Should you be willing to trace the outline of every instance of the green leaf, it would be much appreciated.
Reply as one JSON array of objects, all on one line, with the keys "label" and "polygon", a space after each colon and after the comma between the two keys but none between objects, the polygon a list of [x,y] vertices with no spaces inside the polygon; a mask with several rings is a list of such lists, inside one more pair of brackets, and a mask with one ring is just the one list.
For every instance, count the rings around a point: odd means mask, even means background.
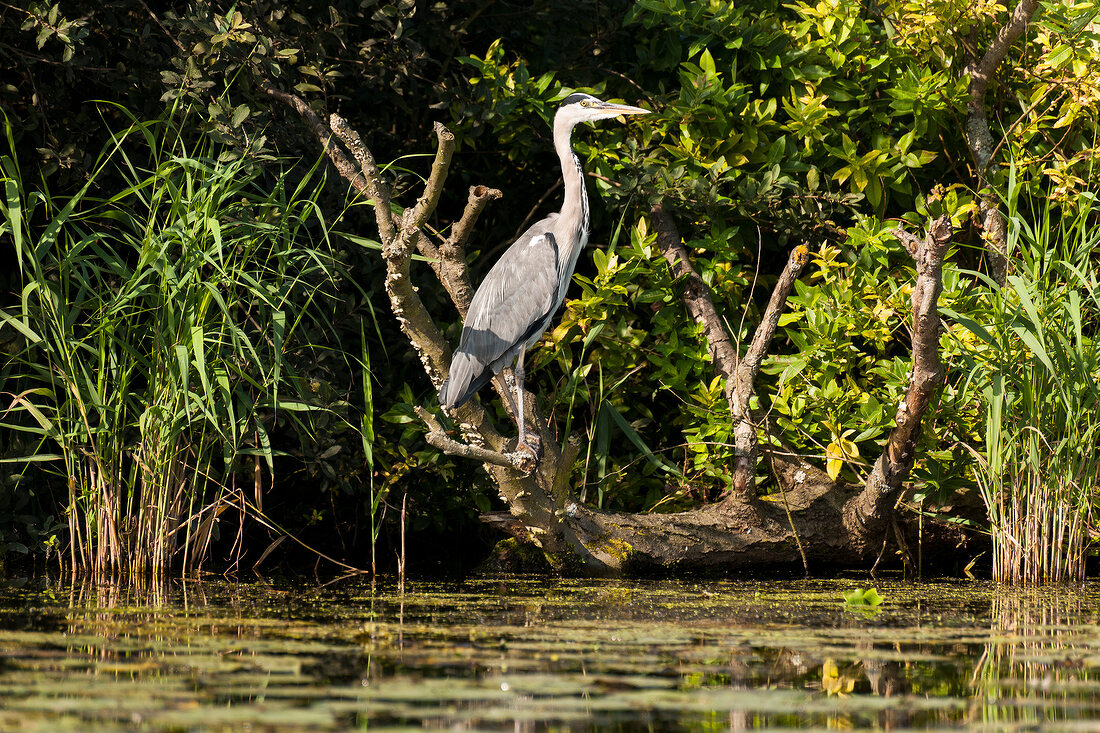
[{"label": "green leaf", "polygon": [[704,49],[699,58],[699,65],[702,70],[708,79],[709,80],[717,79],[717,74],[715,62],[711,54],[709,49]]},{"label": "green leaf", "polygon": [[248,106],[244,104],[240,104],[234,111],[231,118],[231,126],[235,128],[240,126],[250,115],[250,111]]},{"label": "green leaf", "polygon": [[878,592],[876,588],[872,587],[867,589],[862,589],[858,588],[843,594],[845,603],[850,606],[867,606],[872,607],[879,606],[883,603],[884,599]]}]

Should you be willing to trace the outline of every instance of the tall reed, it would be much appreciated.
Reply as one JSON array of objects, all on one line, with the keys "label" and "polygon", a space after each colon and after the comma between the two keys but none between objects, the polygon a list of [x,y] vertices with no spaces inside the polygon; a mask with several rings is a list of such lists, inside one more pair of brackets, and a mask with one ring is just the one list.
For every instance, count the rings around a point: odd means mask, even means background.
[{"label": "tall reed", "polygon": [[316,202],[322,185],[315,169],[265,181],[264,169],[204,138],[188,144],[181,112],[164,120],[144,124],[135,120],[102,153],[86,185],[73,196],[53,196],[42,181],[25,180],[13,155],[0,158],[0,180],[4,197],[0,237],[13,243],[21,289],[17,301],[0,310],[0,328],[17,331],[22,348],[8,357],[3,427],[38,436],[39,448],[29,459],[49,467],[65,481],[70,565],[100,573],[126,571],[159,575],[172,568],[191,571],[203,562],[223,511],[232,504],[243,511],[247,501],[233,478],[245,462],[262,460],[273,471],[275,453],[269,434],[275,422],[296,421],[312,409],[292,365],[309,360],[309,335],[330,327],[323,306],[331,298],[338,269],[327,245],[328,226]]},{"label": "tall reed", "polygon": [[1047,199],[1026,213],[1019,210],[1019,187],[1013,179],[1008,200],[1009,239],[1013,268],[1007,287],[993,290],[988,325],[967,324],[986,344],[975,362],[972,377],[980,387],[987,414],[984,450],[978,456],[978,484],[989,514],[993,543],[993,578],[1013,584],[1083,580],[1100,472],[1100,456],[1095,449],[1100,439],[1100,348],[1096,339],[1100,320],[1100,293],[1094,254],[1097,240],[1095,196],[1084,193],[1074,207],[1055,213]]}]

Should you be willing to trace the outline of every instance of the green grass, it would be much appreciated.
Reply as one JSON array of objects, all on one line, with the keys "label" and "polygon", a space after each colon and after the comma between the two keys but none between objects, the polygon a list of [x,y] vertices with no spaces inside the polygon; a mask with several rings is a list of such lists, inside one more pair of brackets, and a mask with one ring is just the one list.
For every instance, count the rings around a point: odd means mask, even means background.
[{"label": "green grass", "polygon": [[987,413],[984,450],[978,454],[978,485],[988,511],[994,551],[993,578],[1017,584],[1083,580],[1100,474],[1100,458],[1095,448],[1100,440],[1100,347],[1096,339],[1100,319],[1100,295],[1094,255],[1097,243],[1095,195],[1083,194],[1072,209],[1053,212],[1048,198],[1028,212],[1019,209],[1019,189],[1013,180],[1008,201],[1009,241],[1013,270],[1004,289],[993,289],[989,323],[967,325],[983,342],[971,371]]},{"label": "green grass", "polygon": [[[66,555],[70,566],[98,572],[191,570],[203,564],[222,513],[231,506],[245,513],[253,498],[252,469],[275,470],[271,433],[276,423],[308,429],[312,405],[307,381],[293,367],[310,359],[313,337],[331,327],[325,316],[339,272],[328,246],[328,225],[317,202],[323,182],[315,169],[286,171],[276,181],[265,177],[265,169],[204,137],[190,145],[178,131],[186,128],[178,114],[160,121],[133,124],[113,137],[83,189],[71,196],[52,195],[43,181],[25,181],[14,155],[0,157],[0,182],[3,192],[0,240],[12,241],[17,264],[18,298],[0,311],[0,342],[7,344],[0,385],[8,402],[0,427],[31,439],[26,455],[10,460],[28,471],[44,468],[62,481],[70,540]],[[235,477],[244,469],[249,477],[247,494]]]}]

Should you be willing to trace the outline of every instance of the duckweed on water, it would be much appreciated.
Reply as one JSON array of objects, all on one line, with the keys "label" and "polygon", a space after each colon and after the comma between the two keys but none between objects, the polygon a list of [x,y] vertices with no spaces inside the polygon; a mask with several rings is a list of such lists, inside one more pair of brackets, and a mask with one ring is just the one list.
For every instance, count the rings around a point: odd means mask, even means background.
[{"label": "duckweed on water", "polygon": [[737,728],[830,728],[1087,727],[1100,723],[1100,597],[1095,588],[1007,592],[976,583],[878,583],[878,595],[888,599],[873,617],[846,611],[851,582],[818,580],[769,582],[563,581],[518,577],[493,577],[453,583],[409,583],[403,595],[386,583],[297,587],[186,581],[149,590],[36,583],[0,587],[0,731],[317,731],[444,728],[468,730],[705,730]]}]

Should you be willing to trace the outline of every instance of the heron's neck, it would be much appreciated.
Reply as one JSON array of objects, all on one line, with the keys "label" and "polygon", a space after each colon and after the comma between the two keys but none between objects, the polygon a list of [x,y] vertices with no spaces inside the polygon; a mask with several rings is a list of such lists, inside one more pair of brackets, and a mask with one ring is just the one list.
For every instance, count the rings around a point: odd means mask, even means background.
[{"label": "heron's neck", "polygon": [[554,131],[554,145],[561,164],[564,186],[564,200],[561,213],[561,222],[577,222],[577,230],[572,232],[568,242],[559,242],[559,247],[565,246],[570,274],[575,264],[576,260],[587,241],[589,221],[589,209],[587,195],[582,168],[571,147],[571,125],[561,120],[555,120]]}]

